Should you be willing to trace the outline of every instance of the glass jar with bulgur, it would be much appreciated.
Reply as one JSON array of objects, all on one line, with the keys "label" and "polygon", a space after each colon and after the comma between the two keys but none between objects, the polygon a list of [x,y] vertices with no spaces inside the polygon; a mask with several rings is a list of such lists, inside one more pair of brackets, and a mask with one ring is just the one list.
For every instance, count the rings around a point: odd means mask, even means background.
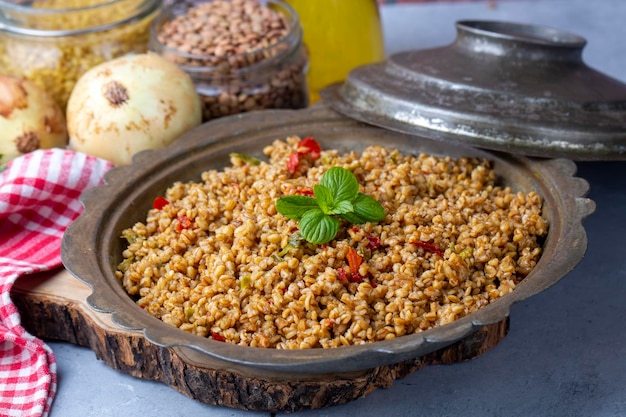
[{"label": "glass jar with bulgur", "polygon": [[75,83],[82,74],[95,65],[129,53],[141,53],[147,51],[150,24],[162,7],[162,0],[35,0],[26,2],[22,0],[0,0],[0,73],[22,76],[33,81],[49,93],[64,108]]},{"label": "glass jar with bulgur", "polygon": [[164,10],[151,26],[150,49],[177,64],[191,76],[203,101],[203,119],[206,121],[220,117],[249,111],[274,108],[298,109],[307,107],[309,102],[306,75],[308,67],[308,57],[302,42],[302,30],[297,15],[289,5],[277,0],[268,0],[262,3],[255,0],[214,0],[185,4],[175,4]]}]

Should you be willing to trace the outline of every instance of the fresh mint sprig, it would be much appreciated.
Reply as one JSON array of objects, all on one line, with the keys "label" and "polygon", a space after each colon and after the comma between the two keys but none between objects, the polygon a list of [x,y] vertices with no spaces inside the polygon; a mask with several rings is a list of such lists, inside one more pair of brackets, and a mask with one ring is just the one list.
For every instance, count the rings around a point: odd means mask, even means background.
[{"label": "fresh mint sprig", "polygon": [[384,208],[374,198],[359,192],[359,185],[357,179],[351,171],[341,167],[332,167],[323,174],[319,184],[315,185],[313,191],[315,197],[296,195],[282,197],[276,201],[276,208],[278,212],[285,216],[299,221],[300,232],[303,238],[311,243],[318,244],[327,243],[337,235],[341,218],[352,224],[358,224],[368,222],[376,222],[385,218]]}]

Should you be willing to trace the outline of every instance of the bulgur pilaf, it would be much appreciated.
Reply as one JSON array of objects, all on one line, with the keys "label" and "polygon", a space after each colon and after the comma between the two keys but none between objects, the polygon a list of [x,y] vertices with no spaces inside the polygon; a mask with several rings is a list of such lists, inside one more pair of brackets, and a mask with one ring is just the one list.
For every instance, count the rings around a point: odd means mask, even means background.
[{"label": "bulgur pilaf", "polygon": [[[298,150],[300,137],[277,140],[263,150],[269,161],[252,161],[237,154],[231,157],[232,166],[202,173],[202,182],[174,183],[147,214],[147,220],[123,232],[129,243],[117,274],[127,292],[136,299],[138,306],[165,322],[194,334],[240,345],[282,349],[327,348],[386,340],[446,324],[473,312],[511,291],[533,268],[541,255],[541,244],[549,225],[541,215],[543,200],[534,191],[526,194],[497,185],[495,173],[487,160],[404,154],[381,146],[370,146],[361,153],[324,150],[314,157]],[[345,167],[357,177],[362,192],[376,199],[385,208],[386,218],[379,223],[351,224],[343,222],[335,239],[324,245],[315,245],[298,238],[298,222],[278,214],[275,205],[280,196],[310,193],[326,169],[335,166]],[[299,153],[294,167],[293,154]]]}]

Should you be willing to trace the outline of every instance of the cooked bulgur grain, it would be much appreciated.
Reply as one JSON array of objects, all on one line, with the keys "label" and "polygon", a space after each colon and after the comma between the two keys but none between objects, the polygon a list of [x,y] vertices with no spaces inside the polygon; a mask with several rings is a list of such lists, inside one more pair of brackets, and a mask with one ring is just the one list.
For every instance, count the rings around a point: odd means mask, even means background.
[{"label": "cooked bulgur grain", "polygon": [[[289,157],[297,150],[299,138],[291,137],[263,149],[270,161],[254,165],[235,155],[231,159],[232,165],[222,171],[212,170],[202,173],[202,182],[176,183],[164,195],[170,204],[148,211],[146,223],[138,223],[123,233],[129,241],[117,274],[129,294],[135,297],[139,306],[167,323],[195,334],[241,345],[290,349],[343,346],[390,339],[447,323],[471,313],[511,291],[532,270],[541,254],[541,242],[549,227],[541,215],[542,199],[534,191],[526,194],[496,185],[496,176],[488,161],[469,158],[454,159],[423,154],[412,156],[378,146],[368,147],[361,153],[324,150],[319,158],[300,157],[296,169],[288,169]],[[298,222],[278,214],[274,205],[280,196],[309,192],[319,181],[322,173],[331,166],[341,166],[354,172],[362,191],[380,202],[388,215],[381,223],[354,225],[344,223],[335,239],[324,245],[315,245],[296,239]],[[352,247],[362,259],[357,271],[351,271],[347,257]]]}]

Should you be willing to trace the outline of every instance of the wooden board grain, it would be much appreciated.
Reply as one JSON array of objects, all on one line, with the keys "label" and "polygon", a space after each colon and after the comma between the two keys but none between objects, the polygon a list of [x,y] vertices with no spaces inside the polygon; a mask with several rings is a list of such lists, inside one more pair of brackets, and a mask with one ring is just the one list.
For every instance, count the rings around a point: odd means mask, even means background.
[{"label": "wooden board grain", "polygon": [[483,327],[464,339],[444,348],[418,358],[390,365],[340,375],[289,375],[258,371],[206,360],[205,356],[190,349],[157,346],[146,340],[141,331],[123,329],[112,322],[110,315],[93,311],[86,302],[92,290],[64,269],[22,277],[15,284],[11,295],[20,312],[24,327],[38,338],[59,340],[91,348],[98,358],[114,369],[139,378],[159,381],[188,396],[203,403],[247,410],[292,412],[304,409],[312,409],[341,404],[363,397],[376,389],[390,387],[396,379],[403,378],[429,364],[448,364],[473,359],[498,344],[507,334],[509,326],[508,319]]}]

